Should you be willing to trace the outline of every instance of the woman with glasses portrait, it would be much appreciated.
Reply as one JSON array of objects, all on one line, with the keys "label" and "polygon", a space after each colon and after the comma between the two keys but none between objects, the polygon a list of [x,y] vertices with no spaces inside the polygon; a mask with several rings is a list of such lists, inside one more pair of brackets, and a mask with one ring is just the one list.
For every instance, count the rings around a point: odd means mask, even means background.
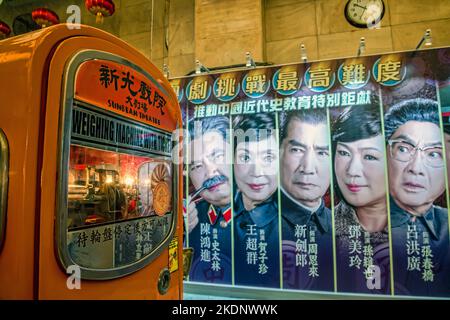
[{"label": "woman with glasses portrait", "polygon": [[334,164],[335,191],[340,201],[335,208],[335,220],[337,260],[337,283],[338,291],[349,292],[387,294],[390,293],[388,224],[385,181],[385,149],[381,126],[379,106],[375,105],[348,107],[334,119],[332,129],[332,149]]},{"label": "woman with glasses portrait", "polygon": [[427,99],[416,98],[400,102],[389,109],[385,115],[385,134],[388,148],[387,157],[388,161],[391,223],[395,292],[397,294],[424,296],[450,296],[450,254],[448,226],[448,210],[435,204],[436,200],[445,193],[445,159],[443,150],[442,133],[440,128],[439,111],[437,102]]}]

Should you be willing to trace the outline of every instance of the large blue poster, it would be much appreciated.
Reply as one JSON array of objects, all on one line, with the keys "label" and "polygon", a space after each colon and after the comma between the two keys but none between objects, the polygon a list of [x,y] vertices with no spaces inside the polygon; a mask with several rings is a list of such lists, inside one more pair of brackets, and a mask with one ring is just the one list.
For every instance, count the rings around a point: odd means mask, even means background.
[{"label": "large blue poster", "polygon": [[448,210],[448,165],[450,146],[450,49],[444,48],[430,50],[259,68],[197,75],[170,80],[183,110],[187,141],[185,147],[185,214],[186,234],[185,245],[194,248],[194,258],[188,281],[265,288],[365,294],[440,297],[450,297],[450,256]]}]

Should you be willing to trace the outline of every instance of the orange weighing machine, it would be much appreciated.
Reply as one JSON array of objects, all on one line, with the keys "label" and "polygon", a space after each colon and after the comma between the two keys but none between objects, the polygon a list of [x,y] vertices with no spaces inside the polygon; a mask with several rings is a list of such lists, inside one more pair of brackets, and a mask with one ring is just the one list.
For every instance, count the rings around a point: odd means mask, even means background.
[{"label": "orange weighing machine", "polygon": [[62,24],[23,35],[0,41],[0,299],[181,299],[183,275],[182,256],[181,168],[178,147],[181,137],[177,129],[182,127],[180,111],[176,97],[168,82],[159,70],[139,52],[121,40],[105,32],[86,26],[72,30]]}]

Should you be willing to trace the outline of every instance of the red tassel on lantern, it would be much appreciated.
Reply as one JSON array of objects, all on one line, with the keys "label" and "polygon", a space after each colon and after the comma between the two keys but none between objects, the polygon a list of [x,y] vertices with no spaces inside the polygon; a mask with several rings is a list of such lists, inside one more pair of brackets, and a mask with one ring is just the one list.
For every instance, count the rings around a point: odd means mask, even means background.
[{"label": "red tassel on lantern", "polygon": [[32,11],[32,17],[35,22],[43,28],[59,23],[59,19],[58,15],[54,12],[48,9],[44,8],[39,8]]},{"label": "red tassel on lantern", "polygon": [[0,21],[0,40],[4,39],[10,35],[11,31],[10,27],[5,23],[2,21]]},{"label": "red tassel on lantern", "polygon": [[100,24],[103,23],[103,18],[106,17],[113,15],[115,11],[115,6],[112,0],[85,0],[85,5],[88,11],[95,15],[96,15],[96,23]]}]

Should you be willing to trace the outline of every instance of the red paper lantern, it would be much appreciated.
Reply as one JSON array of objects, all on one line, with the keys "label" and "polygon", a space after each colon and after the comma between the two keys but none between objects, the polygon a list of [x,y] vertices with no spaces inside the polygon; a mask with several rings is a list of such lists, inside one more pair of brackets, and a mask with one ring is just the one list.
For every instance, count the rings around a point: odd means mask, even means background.
[{"label": "red paper lantern", "polygon": [[0,40],[5,38],[8,37],[11,32],[11,30],[9,26],[7,24],[2,21],[0,21]]},{"label": "red paper lantern", "polygon": [[59,23],[59,19],[58,15],[54,12],[48,9],[44,8],[39,8],[32,11],[32,17],[35,22],[43,28]]},{"label": "red paper lantern", "polygon": [[106,17],[113,15],[115,11],[115,6],[112,0],[85,0],[85,5],[88,11],[95,15],[96,15],[96,23],[103,23],[103,18]]}]

